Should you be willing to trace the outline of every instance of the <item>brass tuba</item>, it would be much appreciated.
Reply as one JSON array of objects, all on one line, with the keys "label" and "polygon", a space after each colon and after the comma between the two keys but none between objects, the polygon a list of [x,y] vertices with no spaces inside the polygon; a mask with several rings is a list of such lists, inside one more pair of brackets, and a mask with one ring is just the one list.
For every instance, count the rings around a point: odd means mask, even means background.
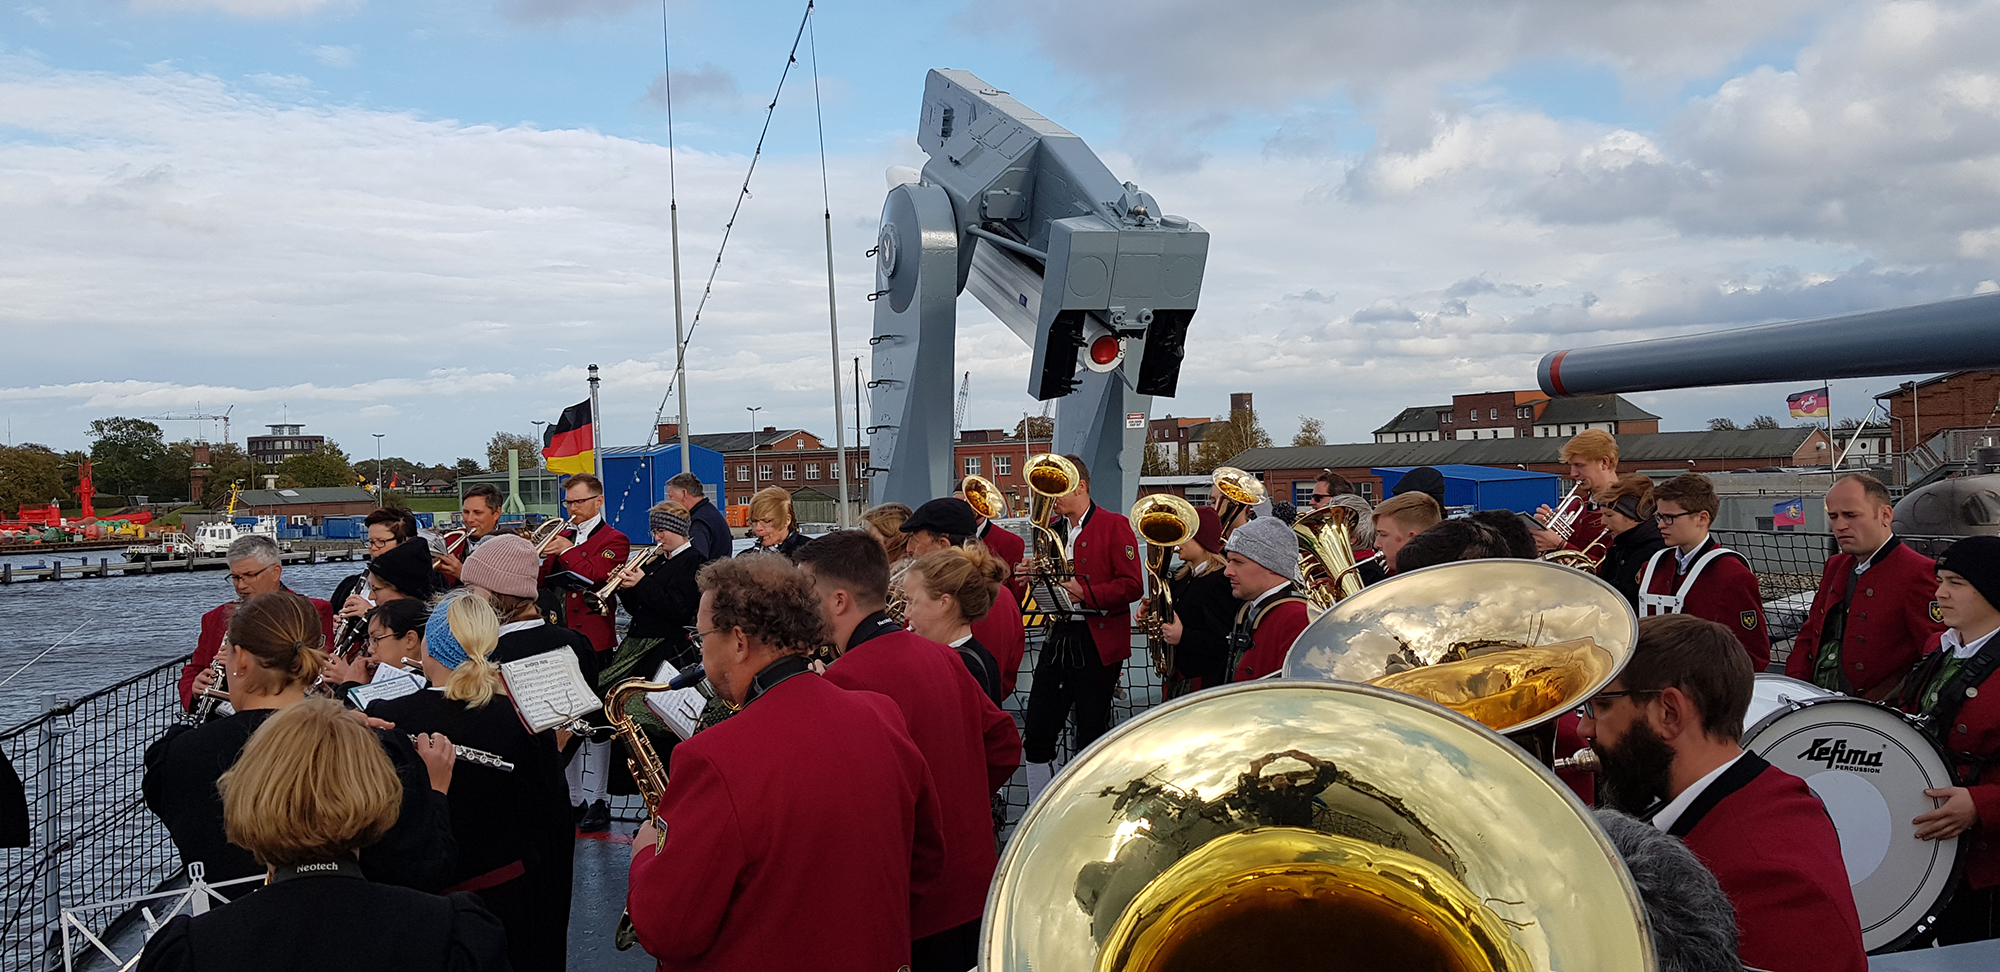
[{"label": "brass tuba", "polygon": [[1324,610],[1344,599],[1360,592],[1363,586],[1353,548],[1352,535],[1354,511],[1341,505],[1330,505],[1298,515],[1292,524],[1299,547],[1300,590],[1317,609]]},{"label": "brass tuba", "polygon": [[1174,670],[1174,646],[1165,642],[1161,636],[1164,625],[1174,620],[1172,595],[1166,574],[1166,564],[1169,553],[1200,531],[1200,522],[1195,507],[1180,497],[1165,492],[1141,496],[1131,508],[1129,518],[1137,535],[1145,542],[1149,609],[1136,627],[1147,635],[1149,656],[1157,675],[1167,679]]},{"label": "brass tuba", "polygon": [[1051,528],[1055,513],[1055,500],[1072,492],[1081,485],[1081,475],[1075,464],[1061,455],[1044,452],[1031,457],[1023,467],[1024,478],[1032,490],[1030,516],[1033,543],[1030,552],[1030,588],[1035,604],[1042,612],[1066,615],[1074,611],[1067,592],[1059,584],[1073,575],[1063,540]]},{"label": "brass tuba", "polygon": [[979,968],[1012,972],[1155,972],[1221,968],[1341,967],[1502,972],[1657,969],[1643,905],[1631,878],[1588,811],[1548,770],[1487,729],[1424,700],[1366,685],[1272,679],[1225,686],[1163,704],[1115,728],[1073,761],[1028,810],[1000,862],[984,916]]},{"label": "brass tuba", "polygon": [[1001,518],[1009,514],[1008,503],[998,487],[988,479],[978,475],[968,475],[962,481],[961,490],[966,501],[980,518],[990,520]]},{"label": "brass tuba", "polygon": [[1213,498],[1211,503],[1215,508],[1222,526],[1224,541],[1240,523],[1233,522],[1251,508],[1264,503],[1269,497],[1264,483],[1242,469],[1225,466],[1216,469],[1212,475]]},{"label": "brass tuba", "polygon": [[1283,677],[1370,683],[1421,697],[1448,707],[1506,735],[1538,727],[1577,706],[1608,684],[1628,662],[1637,639],[1637,616],[1622,594],[1595,576],[1545,561],[1498,558],[1449,563],[1397,575],[1338,603],[1305,629],[1287,652]]}]

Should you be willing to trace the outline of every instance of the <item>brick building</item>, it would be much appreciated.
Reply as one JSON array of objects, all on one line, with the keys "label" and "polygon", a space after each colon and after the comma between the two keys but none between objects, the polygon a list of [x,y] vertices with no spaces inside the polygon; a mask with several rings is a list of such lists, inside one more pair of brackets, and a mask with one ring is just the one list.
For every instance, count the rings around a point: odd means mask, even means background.
[{"label": "brick building", "polygon": [[1955,429],[1985,428],[2000,425],[2000,371],[1986,370],[1956,372],[1913,383],[1905,383],[1897,389],[1874,397],[1888,409],[1892,449],[1898,453],[1910,452],[1940,432]]},{"label": "brick building", "polygon": [[[1482,465],[1563,474],[1568,470],[1559,458],[1566,437],[1518,436],[1493,438],[1250,449],[1226,463],[1260,475],[1275,500],[1301,502],[1310,495],[1314,478],[1327,468],[1351,482],[1371,501],[1381,499],[1381,478],[1372,473],[1374,468],[1453,464]],[[1644,472],[1657,475],[1756,468],[1824,465],[1832,462],[1827,435],[1817,428],[1617,434],[1621,453],[1620,472]]]},{"label": "brick building", "polygon": [[1617,434],[1657,433],[1659,418],[1617,395],[1591,396],[1553,400],[1538,391],[1505,391],[1455,395],[1450,405],[1407,407],[1373,433],[1376,444],[1545,437],[1568,437],[1592,427]]},{"label": "brick building", "polygon": [[[810,431],[767,426],[762,431],[691,434],[689,442],[724,453],[724,496],[717,501],[724,506],[745,505],[759,488],[776,485],[795,493],[808,487],[830,496],[838,494],[838,460],[836,448]],[[954,476],[980,475],[994,482],[1002,493],[1016,498],[1016,505],[1025,508],[1027,493],[1020,469],[1027,456],[1049,450],[1049,440],[1038,438],[1028,442],[1003,430],[963,430],[954,449]],[[865,483],[869,467],[869,449],[864,445],[848,445],[848,497],[864,507],[872,502]],[[678,439],[678,427],[670,423],[659,426],[661,441]]]},{"label": "brick building", "polygon": [[301,434],[301,424],[272,424],[267,426],[268,434],[246,437],[245,454],[254,463],[270,466],[274,466],[286,458],[296,455],[310,454],[324,444],[325,436]]}]

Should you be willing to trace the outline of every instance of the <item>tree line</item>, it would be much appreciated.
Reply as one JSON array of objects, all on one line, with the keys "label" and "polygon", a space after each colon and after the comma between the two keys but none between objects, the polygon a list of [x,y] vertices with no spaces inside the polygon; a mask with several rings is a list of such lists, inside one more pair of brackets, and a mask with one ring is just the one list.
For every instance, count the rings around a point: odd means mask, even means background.
[{"label": "tree line", "polygon": [[[337,442],[328,440],[311,453],[291,456],[275,464],[254,462],[239,443],[209,443],[208,471],[200,497],[189,496],[197,439],[168,442],[159,425],[142,419],[117,416],[91,421],[88,434],[92,445],[87,450],[57,450],[40,443],[0,446],[0,511],[15,516],[22,506],[43,506],[53,501],[65,507],[76,507],[81,463],[91,461],[98,507],[126,506],[130,497],[144,496],[152,503],[188,503],[210,509],[224,505],[232,482],[246,489],[262,488],[265,475],[276,475],[278,488],[354,486],[375,480],[377,467],[375,458],[350,459]],[[487,463],[461,457],[450,465],[421,463],[397,456],[380,459],[381,476],[407,485],[436,479],[453,486],[460,475],[506,471],[506,449],[519,448],[524,470],[540,467],[539,447],[529,436],[497,431],[487,445]]]}]

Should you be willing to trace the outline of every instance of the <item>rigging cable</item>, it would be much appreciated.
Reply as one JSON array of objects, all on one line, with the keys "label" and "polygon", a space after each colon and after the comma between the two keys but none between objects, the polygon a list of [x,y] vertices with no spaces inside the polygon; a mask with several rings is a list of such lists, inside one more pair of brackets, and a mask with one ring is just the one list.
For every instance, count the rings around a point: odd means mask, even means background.
[{"label": "rigging cable", "polygon": [[701,297],[685,337],[679,343],[682,354],[698,328],[707,302],[712,295],[712,289],[735,224],[740,213],[743,201],[749,197],[749,187],[767,137],[773,116],[791,69],[796,63],[797,47],[804,40],[813,5],[812,0],[808,1],[773,97],[767,106],[766,116],[742,185],[727,223]]},{"label": "rigging cable", "polygon": [[825,236],[831,353],[831,369],[838,472],[837,476],[839,507],[838,523],[843,529],[851,525],[848,498],[847,452],[844,437],[843,409],[841,390],[840,358],[830,205],[830,193],[824,135],[823,110],[821,100],[816,48],[816,27],[812,26],[813,0],[807,2],[808,40],[812,70],[823,192],[823,221]]}]

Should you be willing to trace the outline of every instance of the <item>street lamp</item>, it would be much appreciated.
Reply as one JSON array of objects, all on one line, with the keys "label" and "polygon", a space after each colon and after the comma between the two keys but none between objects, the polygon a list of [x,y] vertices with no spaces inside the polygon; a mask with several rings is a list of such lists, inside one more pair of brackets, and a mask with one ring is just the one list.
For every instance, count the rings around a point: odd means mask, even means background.
[{"label": "street lamp", "polygon": [[745,407],[751,414],[752,423],[750,428],[751,442],[750,464],[751,468],[753,493],[760,488],[761,479],[758,474],[758,469],[756,463],[756,453],[759,435],[759,427],[757,423],[757,413],[761,411],[761,407]]},{"label": "street lamp", "polygon": [[538,448],[543,445],[542,431],[542,427],[549,423],[545,420],[533,420],[532,423],[536,428],[535,437],[535,444]]},{"label": "street lamp", "polygon": [[378,470],[376,495],[379,508],[383,507],[385,501],[382,472],[382,440],[385,434],[381,433],[372,433],[373,437],[376,439],[377,449]]}]

